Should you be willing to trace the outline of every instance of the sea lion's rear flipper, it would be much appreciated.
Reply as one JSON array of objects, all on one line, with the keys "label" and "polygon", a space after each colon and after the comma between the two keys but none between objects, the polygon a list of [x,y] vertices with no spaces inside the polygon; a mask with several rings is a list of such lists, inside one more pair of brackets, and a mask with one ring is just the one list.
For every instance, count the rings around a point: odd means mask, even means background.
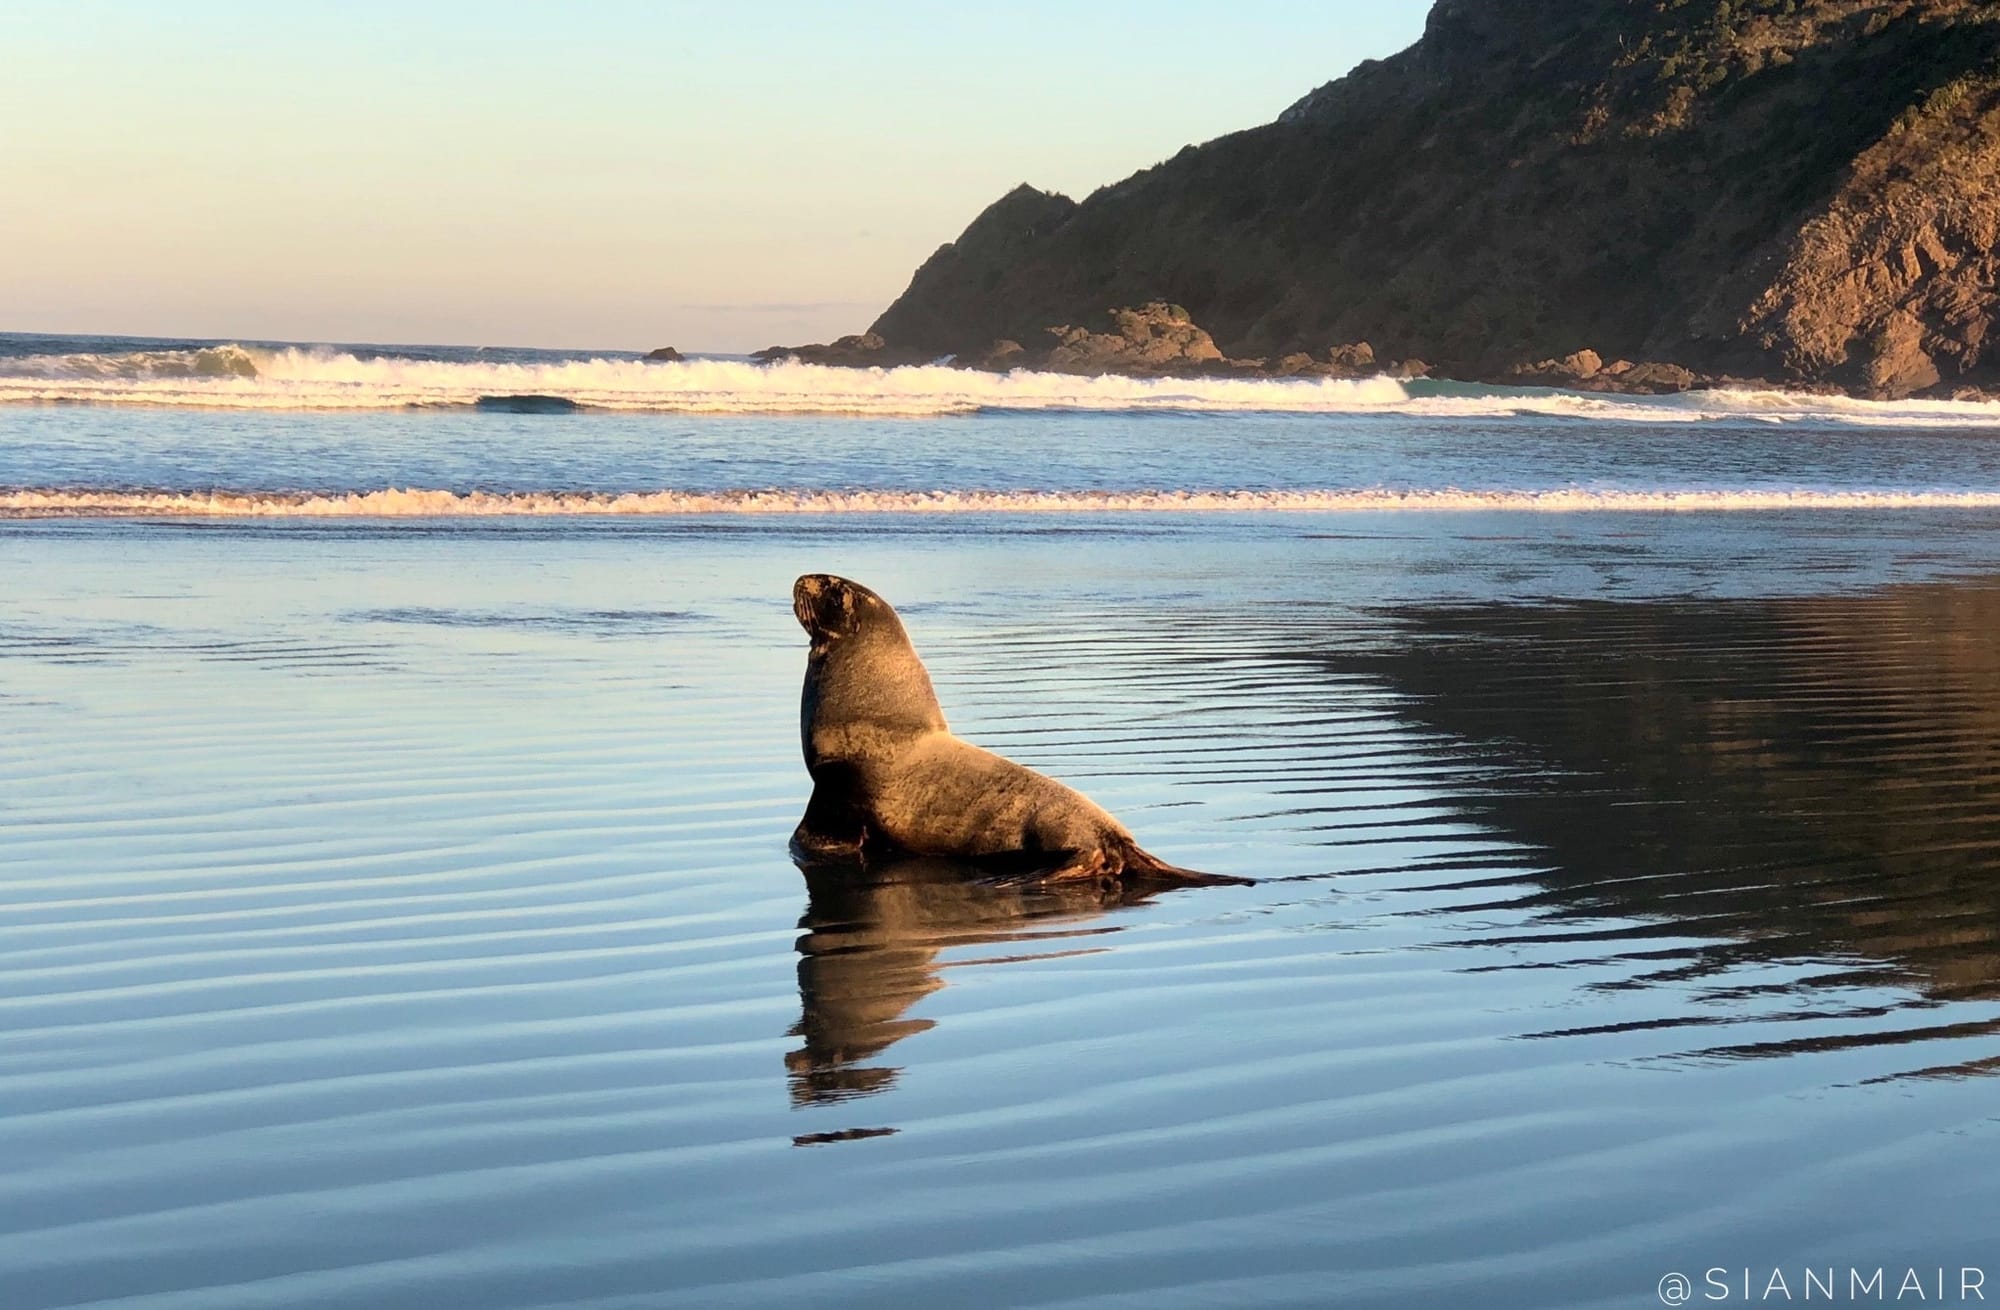
[{"label": "sea lion's rear flipper", "polygon": [[1254,885],[1255,879],[1192,870],[1169,864],[1132,843],[1123,843],[1105,854],[1108,865],[1118,866],[1115,871],[1126,883],[1185,886]]},{"label": "sea lion's rear flipper", "polygon": [[1116,878],[1117,872],[1102,849],[1086,849],[1067,853],[1067,858],[1039,875],[1039,880],[1051,883],[1075,883]]},{"label": "sea lion's rear flipper", "polygon": [[1186,869],[1166,863],[1131,842],[1124,842],[1113,845],[1050,853],[1060,858],[1057,863],[996,880],[1004,884],[1076,884],[1094,881],[1136,888],[1160,889],[1179,886],[1253,885],[1253,879]]},{"label": "sea lion's rear flipper", "polygon": [[1108,862],[1102,850],[1092,848],[1083,850],[1030,851],[1024,850],[979,857],[971,863],[984,875],[978,880],[995,888],[1075,889],[1094,882],[1105,888],[1117,887],[1119,881],[1115,867]]}]

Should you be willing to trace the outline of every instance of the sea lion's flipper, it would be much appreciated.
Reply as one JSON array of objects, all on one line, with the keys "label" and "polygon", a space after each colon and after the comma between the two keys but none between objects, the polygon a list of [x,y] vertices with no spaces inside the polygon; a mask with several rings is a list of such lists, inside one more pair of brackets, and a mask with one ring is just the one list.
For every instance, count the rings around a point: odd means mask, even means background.
[{"label": "sea lion's flipper", "polygon": [[979,881],[996,888],[1072,889],[1093,882],[1108,887],[1116,887],[1118,880],[1115,872],[1106,862],[1103,851],[1092,848],[1087,850],[1013,851],[980,857],[972,864],[984,873]]},{"label": "sea lion's flipper", "polygon": [[1133,888],[1191,886],[1254,885],[1253,879],[1186,869],[1166,863],[1131,842],[1121,842],[1113,845],[1053,853],[1061,858],[1056,864],[994,880],[1003,885],[1074,885],[1093,881]]},{"label": "sea lion's flipper", "polygon": [[1038,880],[1051,883],[1084,882],[1116,877],[1116,870],[1112,868],[1104,850],[1093,848],[1068,853],[1068,857],[1061,863],[1041,874]]},{"label": "sea lion's flipper", "polygon": [[1126,842],[1112,849],[1110,863],[1117,864],[1116,872],[1126,883],[1186,886],[1254,885],[1255,879],[1192,870],[1169,864],[1132,843]]},{"label": "sea lion's flipper", "polygon": [[867,833],[861,813],[848,801],[847,788],[822,781],[816,783],[805,812],[790,838],[790,849],[796,859],[805,862],[859,861]]}]

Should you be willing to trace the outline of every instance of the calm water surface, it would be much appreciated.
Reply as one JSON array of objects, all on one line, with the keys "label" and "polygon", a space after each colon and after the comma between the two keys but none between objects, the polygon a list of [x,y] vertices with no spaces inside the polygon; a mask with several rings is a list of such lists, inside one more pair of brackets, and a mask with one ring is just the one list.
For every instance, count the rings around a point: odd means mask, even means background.
[{"label": "calm water surface", "polygon": [[[0,1257],[11,1307],[1315,1304],[1642,1305],[1664,1272],[1720,1265],[1976,1264],[1992,1258],[2000,967],[1995,945],[2000,553],[1990,517],[1814,513],[1797,516],[1284,516],[548,526],[12,524],[1,537],[0,1022],[9,1056],[0,1078]],[[1123,904],[908,875],[880,886],[806,886],[783,852],[807,789],[794,734],[803,644],[784,597],[806,567],[850,571],[901,603],[958,731],[1086,787],[1167,858],[1268,880]]]},{"label": "calm water surface", "polygon": [[[1881,427],[1877,410],[1786,419],[1521,412],[1483,396],[1371,415],[998,413],[922,420],[0,407],[0,489],[454,490],[1452,488],[1802,489],[1798,509],[1731,513],[905,514],[0,522],[0,1307],[162,1310],[727,1306],[1647,1306],[1663,1275],[1814,1270],[1999,1267],[2000,1111],[2000,510],[1809,508],[1822,491],[2000,490],[2000,441],[1978,425]],[[1141,898],[973,885],[936,866],[809,886],[784,851],[808,789],[795,734],[805,640],[788,611],[792,577],[825,569],[855,576],[898,603],[957,731],[1087,789],[1166,859],[1263,881]],[[338,395],[358,362],[320,359],[276,397]],[[175,377],[101,352],[69,367],[171,388]],[[59,372],[24,344],[9,387]]]}]

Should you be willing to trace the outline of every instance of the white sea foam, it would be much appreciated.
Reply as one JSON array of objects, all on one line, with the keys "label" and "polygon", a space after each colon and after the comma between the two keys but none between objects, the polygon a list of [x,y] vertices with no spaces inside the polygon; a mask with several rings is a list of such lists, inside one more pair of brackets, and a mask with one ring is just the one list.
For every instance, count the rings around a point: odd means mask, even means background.
[{"label": "white sea foam", "polygon": [[498,493],[391,487],[362,493],[110,491],[20,488],[0,491],[0,518],[433,518],[528,516],[631,516],[1008,513],[1013,514],[1398,511],[1657,512],[1788,510],[2000,509],[2000,491],[1782,489],[1586,489],[1510,490],[1416,489],[1149,491],[659,491],[620,493],[528,492]]},{"label": "white sea foam", "polygon": [[1233,378],[1155,379],[1085,377],[1024,371],[995,375],[934,366],[863,369],[702,359],[667,364],[601,358],[529,363],[446,361],[357,356],[335,350],[224,345],[199,349],[47,355],[0,360],[0,404],[66,403],[266,410],[354,410],[470,405],[483,396],[548,395],[601,409],[716,414],[837,414],[916,417],[969,413],[987,409],[1388,414],[1436,418],[1546,417],[1644,423],[1748,422],[2000,428],[2000,403],[1944,401],[1871,402],[1840,397],[1757,390],[1701,391],[1666,397],[1630,397],[1519,389],[1410,387],[1387,377],[1354,380]]},{"label": "white sea foam", "polygon": [[1481,387],[1475,395],[1413,395],[1406,404],[1391,407],[1395,412],[1432,418],[1520,416],[1562,417],[1620,422],[1671,423],[1759,422],[1769,424],[1829,424],[1843,426],[1922,428],[2000,428],[2000,402],[1911,399],[1893,402],[1767,389],[1714,389],[1659,396],[1620,396],[1544,390],[1522,394]]},{"label": "white sea foam", "polygon": [[338,351],[223,346],[200,350],[40,356],[0,361],[0,403],[72,403],[280,410],[338,410],[470,405],[483,396],[547,395],[602,409],[727,414],[830,414],[928,416],[976,412],[983,409],[1186,410],[1337,412],[1394,408],[1408,399],[1396,380],[1133,379],[1019,372],[997,375],[933,366],[867,369],[700,359],[668,364],[600,358],[540,363],[459,362],[383,357],[364,359]]}]

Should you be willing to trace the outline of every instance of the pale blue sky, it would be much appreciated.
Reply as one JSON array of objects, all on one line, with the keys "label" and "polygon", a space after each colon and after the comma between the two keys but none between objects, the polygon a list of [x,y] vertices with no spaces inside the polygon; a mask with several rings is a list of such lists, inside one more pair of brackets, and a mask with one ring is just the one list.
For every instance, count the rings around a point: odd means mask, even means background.
[{"label": "pale blue sky", "polygon": [[862,329],[903,287],[916,264],[1019,181],[1080,196],[1195,142],[1266,121],[1309,88],[1416,38],[1429,0],[1321,0],[1317,3],[926,4],[430,3],[256,4],[208,0],[69,0],[0,6],[0,330],[275,338],[738,350]]}]

